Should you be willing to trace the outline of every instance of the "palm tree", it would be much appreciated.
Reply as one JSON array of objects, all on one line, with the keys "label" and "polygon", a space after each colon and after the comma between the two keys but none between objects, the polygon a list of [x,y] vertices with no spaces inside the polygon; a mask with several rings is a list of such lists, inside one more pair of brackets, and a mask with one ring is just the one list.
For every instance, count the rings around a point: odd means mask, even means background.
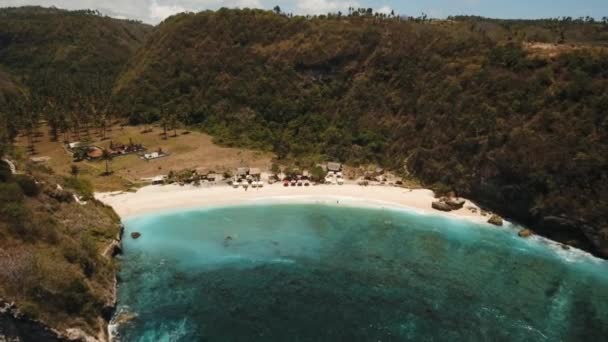
[{"label": "palm tree", "polygon": [[109,163],[113,158],[112,154],[108,151],[109,150],[104,149],[102,155],[102,160],[104,160],[106,169],[104,175],[110,175],[111,173],[109,167]]}]

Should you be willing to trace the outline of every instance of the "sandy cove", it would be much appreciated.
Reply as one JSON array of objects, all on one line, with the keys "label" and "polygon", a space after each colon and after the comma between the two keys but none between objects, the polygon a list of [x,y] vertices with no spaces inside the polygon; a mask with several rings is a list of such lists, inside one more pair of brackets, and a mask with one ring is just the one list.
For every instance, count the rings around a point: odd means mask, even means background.
[{"label": "sandy cove", "polygon": [[[262,203],[319,203],[347,205],[363,207],[376,207],[408,209],[426,213],[468,219],[477,222],[486,222],[488,218],[481,215],[478,206],[467,200],[463,208],[449,213],[437,211],[431,208],[431,204],[435,199],[432,191],[425,189],[410,189],[388,186],[362,186],[353,184],[335,185],[320,185],[305,187],[284,187],[281,183],[267,184],[262,188],[236,189],[227,185],[207,186],[196,187],[191,185],[182,186],[176,185],[156,185],[143,187],[136,192],[122,192],[96,193],[95,197],[104,203],[112,206],[122,219],[148,213],[177,209],[189,209],[203,207],[214,207]],[[469,211],[468,206],[477,208],[476,213]]]}]

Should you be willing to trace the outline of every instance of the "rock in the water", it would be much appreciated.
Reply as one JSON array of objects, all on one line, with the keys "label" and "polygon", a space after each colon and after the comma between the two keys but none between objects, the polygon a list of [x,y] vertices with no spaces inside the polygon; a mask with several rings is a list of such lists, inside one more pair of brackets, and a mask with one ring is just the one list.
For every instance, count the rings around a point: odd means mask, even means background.
[{"label": "rock in the water", "polygon": [[131,236],[134,239],[138,239],[141,235],[141,233],[137,232],[133,232],[132,231]]},{"label": "rock in the water", "polygon": [[570,246],[566,244],[561,244],[561,248],[564,250],[569,250],[570,248]]},{"label": "rock in the water", "polygon": [[495,214],[490,217],[490,218],[487,222],[494,225],[498,226],[502,226],[503,224],[503,219],[499,216]]},{"label": "rock in the water", "polygon": [[531,230],[527,229],[523,229],[518,232],[518,234],[519,236],[525,238],[529,237],[533,235],[533,232]]},{"label": "rock in the water", "polygon": [[447,212],[452,211],[452,207],[448,205],[448,204],[441,201],[436,201],[432,202],[432,208],[438,210]]}]

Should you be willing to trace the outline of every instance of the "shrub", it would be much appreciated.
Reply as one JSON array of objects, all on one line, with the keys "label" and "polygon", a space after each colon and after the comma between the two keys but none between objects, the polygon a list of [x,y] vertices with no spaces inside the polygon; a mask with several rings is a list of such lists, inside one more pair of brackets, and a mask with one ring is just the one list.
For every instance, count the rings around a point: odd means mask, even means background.
[{"label": "shrub", "polygon": [[326,173],[320,166],[316,166],[311,169],[311,177],[313,181],[319,182],[323,181],[326,175]]},{"label": "shrub", "polygon": [[55,189],[57,190],[49,190],[47,193],[50,197],[60,202],[67,203],[71,203],[74,199],[73,195],[71,192],[63,190]]},{"label": "shrub", "polygon": [[92,302],[92,295],[88,287],[84,282],[84,280],[79,279],[75,279],[70,282],[65,291],[62,291],[61,301],[63,302],[67,312],[73,314],[80,313],[84,308],[86,304]]},{"label": "shrub", "polygon": [[5,182],[7,181],[11,178],[12,174],[9,165],[5,162],[0,160],[0,182]]},{"label": "shrub", "polygon": [[70,188],[80,195],[87,199],[93,198],[93,186],[89,180],[81,178],[73,177],[66,177],[64,180],[64,184],[66,188]]},{"label": "shrub", "polygon": [[26,303],[20,306],[20,311],[27,317],[31,319],[38,319],[40,314],[39,313],[39,308],[34,304],[30,303]]},{"label": "shrub", "polygon": [[0,204],[4,203],[17,202],[23,200],[23,192],[17,183],[0,183]]},{"label": "shrub", "polygon": [[25,175],[17,175],[15,178],[16,182],[18,183],[22,190],[25,195],[29,197],[33,197],[37,196],[40,192],[40,188],[36,182],[32,177]]},{"label": "shrub", "polygon": [[9,225],[11,232],[20,236],[20,237],[27,238],[31,237],[28,231],[27,218],[30,216],[27,209],[20,203],[8,203],[0,207],[0,214],[3,219],[3,221]]}]

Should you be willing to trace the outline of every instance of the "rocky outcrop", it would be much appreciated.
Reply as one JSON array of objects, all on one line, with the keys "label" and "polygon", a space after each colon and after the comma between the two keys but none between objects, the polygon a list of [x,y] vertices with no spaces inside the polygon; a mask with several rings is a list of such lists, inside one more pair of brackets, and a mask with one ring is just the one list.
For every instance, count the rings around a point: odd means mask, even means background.
[{"label": "rocky outcrop", "polygon": [[432,203],[432,208],[440,211],[444,211],[447,212],[452,211],[452,209],[449,205],[444,202],[439,201],[435,201],[433,202]]},{"label": "rocky outcrop", "polygon": [[582,232],[592,246],[594,254],[603,258],[608,258],[608,227],[603,229],[599,229],[582,220],[578,220],[560,216],[547,216],[542,218],[542,226],[547,229],[556,230],[567,232]]},{"label": "rocky outcrop", "polygon": [[81,329],[75,328],[71,328],[66,330],[66,337],[68,341],[81,342],[100,342],[99,340],[87,334],[83,331]]},{"label": "rocky outcrop", "polygon": [[14,303],[9,303],[0,299],[0,341],[23,341],[52,342],[63,342],[68,340],[60,335],[58,332],[48,327],[42,322],[28,318],[20,312]]},{"label": "rocky outcrop", "polygon": [[139,239],[137,238],[141,237],[141,233],[137,232],[132,232],[131,234],[131,238],[135,239]]},{"label": "rocky outcrop", "polygon": [[503,219],[499,216],[495,214],[493,214],[487,222],[494,225],[498,226],[502,226],[503,224]]},{"label": "rocky outcrop", "polygon": [[54,189],[45,189],[44,192],[50,197],[60,202],[65,203],[69,203],[73,201],[74,201],[74,194],[68,191],[58,188]]},{"label": "rocky outcrop", "polygon": [[432,202],[432,208],[438,210],[447,212],[455,210],[458,210],[462,208],[466,202],[464,199],[457,198],[453,197],[443,197],[436,201]]},{"label": "rocky outcrop", "polygon": [[460,198],[455,198],[452,197],[444,199],[444,202],[454,210],[458,210],[462,208],[466,202],[465,200]]},{"label": "rocky outcrop", "polygon": [[118,240],[113,240],[106,248],[103,253],[103,256],[107,258],[112,258],[122,253],[122,246],[120,241]]}]

